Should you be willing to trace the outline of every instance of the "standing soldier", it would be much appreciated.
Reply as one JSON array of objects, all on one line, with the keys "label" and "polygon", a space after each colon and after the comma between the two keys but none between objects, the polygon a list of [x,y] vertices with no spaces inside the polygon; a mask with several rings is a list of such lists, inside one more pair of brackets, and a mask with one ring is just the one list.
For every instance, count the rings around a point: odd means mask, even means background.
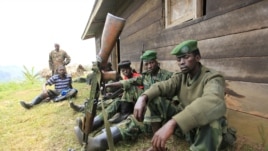
[{"label": "standing soldier", "polygon": [[57,68],[61,65],[65,66],[65,65],[69,64],[71,60],[70,56],[66,53],[66,51],[60,49],[60,45],[56,43],[54,44],[55,50],[52,50],[49,54],[49,67],[52,72],[52,75],[56,74],[57,70]]}]

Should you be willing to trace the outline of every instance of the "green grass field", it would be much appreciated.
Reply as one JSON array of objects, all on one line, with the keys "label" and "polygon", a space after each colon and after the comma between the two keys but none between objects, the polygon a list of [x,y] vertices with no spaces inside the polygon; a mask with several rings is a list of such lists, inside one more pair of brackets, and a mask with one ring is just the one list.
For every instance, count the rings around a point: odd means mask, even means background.
[{"label": "green grass field", "polygon": [[[41,92],[42,82],[36,82],[32,84],[28,83],[12,83],[0,84],[0,126],[1,124],[0,133],[0,151],[66,151],[70,148],[81,150],[81,147],[78,143],[75,135],[73,129],[75,125],[75,118],[84,116],[82,115],[84,114],[75,112],[69,107],[69,100],[56,103],[50,102],[45,102],[40,104],[29,110],[27,110],[20,106],[19,101],[24,100],[28,102]],[[127,142],[121,142],[115,145],[116,150],[123,151],[143,150],[150,146],[150,138],[149,138],[142,135],[137,141]],[[70,100],[78,104],[82,104],[89,94],[90,87],[84,83],[73,83],[73,86],[79,90],[77,98]],[[170,151],[183,151],[188,150],[189,145],[185,141],[179,140],[173,137],[167,144]],[[230,151],[243,150],[247,151],[264,150],[261,148],[255,148],[246,144],[242,144],[238,142],[236,146],[232,149],[227,149]]]}]

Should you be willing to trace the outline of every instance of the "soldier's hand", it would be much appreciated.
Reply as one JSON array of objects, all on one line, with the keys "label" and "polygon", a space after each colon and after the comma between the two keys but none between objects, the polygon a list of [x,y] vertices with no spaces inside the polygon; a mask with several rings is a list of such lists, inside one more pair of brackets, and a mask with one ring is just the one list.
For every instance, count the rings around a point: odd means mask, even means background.
[{"label": "soldier's hand", "polygon": [[156,132],[155,133],[153,137],[151,142],[154,150],[157,151],[166,151],[166,147],[165,146],[166,142],[170,137],[173,133],[174,132],[177,125],[176,121],[173,119],[171,119]]},{"label": "soldier's hand", "polygon": [[148,99],[149,98],[145,95],[141,95],[138,99],[135,105],[134,109],[134,113],[133,113],[135,118],[139,121],[142,122],[144,118],[144,116],[146,109],[146,103]]}]

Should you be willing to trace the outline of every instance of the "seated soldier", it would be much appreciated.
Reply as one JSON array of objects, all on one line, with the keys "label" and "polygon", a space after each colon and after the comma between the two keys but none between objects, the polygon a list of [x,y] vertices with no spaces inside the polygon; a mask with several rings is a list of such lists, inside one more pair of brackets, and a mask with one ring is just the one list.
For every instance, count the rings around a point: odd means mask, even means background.
[{"label": "seated soldier", "polygon": [[[43,100],[48,99],[53,99],[54,102],[56,102],[64,100],[68,98],[76,96],[76,95],[78,91],[72,87],[72,78],[71,76],[66,74],[66,71],[65,66],[59,66],[57,70],[58,72],[46,81],[43,86],[43,90],[42,93],[35,98],[33,99],[31,103],[25,103],[24,101],[20,101],[20,103],[24,108],[29,109],[38,104],[42,102]],[[47,85],[52,86],[50,85],[54,85],[55,86],[55,90],[51,90],[46,88]]]},{"label": "seated soldier", "polygon": [[[126,119],[129,114],[132,113],[134,105],[133,100],[136,100],[131,96],[134,95],[136,90],[140,90],[139,91],[143,89],[143,86],[139,85],[141,86],[136,86],[139,88],[134,87],[133,91],[124,92],[122,97],[121,98],[119,106],[116,108],[119,108],[119,112],[117,112],[110,120],[109,118],[109,122],[114,123],[118,123],[123,120]],[[139,77],[142,75],[138,73],[133,69],[131,67],[131,62],[128,60],[124,60],[126,61],[121,61],[118,65],[120,70],[121,76],[123,80],[127,80],[133,78]],[[130,101],[125,101],[125,100],[129,100]]]},{"label": "seated soldier", "polygon": [[[112,102],[106,109],[107,117],[111,123],[118,123],[127,118],[129,116],[128,115],[132,114],[134,105],[134,100],[136,100],[139,94],[143,93],[143,86],[138,85],[140,86],[135,86],[126,91],[123,92],[123,96],[115,99],[114,98]],[[132,63],[128,60],[119,63],[118,66],[120,70],[123,81],[128,79],[140,77],[141,76],[139,73],[133,72],[133,70],[130,65]],[[101,113],[95,117],[93,122],[92,131],[96,130],[96,129],[101,127],[104,123],[104,119],[102,113]],[[77,122],[78,126],[74,130],[80,134],[82,122],[81,119],[77,119]],[[84,110],[84,106],[79,106],[80,110]],[[80,137],[78,137],[80,142],[81,143]],[[126,101],[126,100],[130,100],[131,101]]]}]

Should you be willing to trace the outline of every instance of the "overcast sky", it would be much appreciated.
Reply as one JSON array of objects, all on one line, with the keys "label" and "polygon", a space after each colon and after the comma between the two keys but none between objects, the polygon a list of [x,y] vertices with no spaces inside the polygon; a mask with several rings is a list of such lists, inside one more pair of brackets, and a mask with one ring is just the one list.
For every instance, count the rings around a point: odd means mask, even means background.
[{"label": "overcast sky", "polygon": [[48,67],[48,55],[50,51],[54,49],[54,43],[59,43],[61,48],[66,51],[71,57],[71,64],[91,64],[91,62],[95,60],[95,48],[94,39],[84,40],[80,39],[85,28],[91,12],[95,0],[0,0],[0,18],[1,22],[0,27],[0,53],[1,51],[0,60],[0,65],[15,65],[31,67],[39,66],[44,67]]}]

